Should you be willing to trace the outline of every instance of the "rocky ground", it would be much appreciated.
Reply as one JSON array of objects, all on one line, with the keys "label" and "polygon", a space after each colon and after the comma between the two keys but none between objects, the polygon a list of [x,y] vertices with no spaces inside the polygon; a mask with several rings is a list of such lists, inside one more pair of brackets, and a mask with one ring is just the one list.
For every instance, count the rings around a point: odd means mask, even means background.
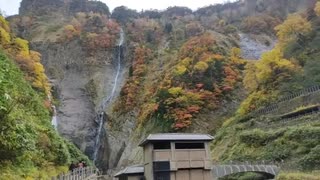
[{"label": "rocky ground", "polygon": [[256,36],[251,34],[252,35],[241,33],[239,33],[240,39],[240,47],[242,51],[242,56],[244,59],[251,60],[258,60],[264,52],[269,51],[273,48],[276,42],[275,40],[267,36],[259,35],[259,37]]}]

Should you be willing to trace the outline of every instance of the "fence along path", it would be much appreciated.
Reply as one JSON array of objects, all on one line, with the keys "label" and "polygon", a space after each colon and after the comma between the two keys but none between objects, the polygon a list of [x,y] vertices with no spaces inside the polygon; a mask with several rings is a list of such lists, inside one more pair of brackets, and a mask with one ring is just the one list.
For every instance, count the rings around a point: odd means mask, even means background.
[{"label": "fence along path", "polygon": [[65,174],[61,174],[56,177],[53,177],[52,180],[95,180],[97,179],[99,174],[99,170],[97,168],[93,167],[86,167],[84,168],[77,168],[72,171],[69,172]]},{"label": "fence along path", "polygon": [[320,91],[320,85],[316,85],[305,89],[299,92],[291,94],[291,95],[286,96],[282,98],[277,101],[276,102],[264,107],[257,110],[258,111],[253,112],[253,115],[256,116],[263,115],[271,112],[277,109],[281,103],[287,102],[295,98],[308,95],[313,93],[318,92]]}]

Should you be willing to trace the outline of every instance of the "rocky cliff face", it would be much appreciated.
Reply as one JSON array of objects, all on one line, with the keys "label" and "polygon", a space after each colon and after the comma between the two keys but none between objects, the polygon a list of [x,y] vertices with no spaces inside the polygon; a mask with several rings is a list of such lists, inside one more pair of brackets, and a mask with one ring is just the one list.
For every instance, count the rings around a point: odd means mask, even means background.
[{"label": "rocky cliff face", "polygon": [[39,15],[41,16],[51,14],[61,13],[67,15],[68,15],[79,12],[86,12],[99,13],[109,15],[110,13],[109,8],[103,3],[99,1],[77,0],[24,0],[21,2],[21,6],[19,10],[19,14],[22,15]]},{"label": "rocky cliff face", "polygon": [[[253,1],[249,4],[243,5],[237,3],[203,8],[194,13],[186,8],[176,7],[161,13],[150,11],[140,15],[135,11],[120,7],[114,18],[118,18],[127,33],[128,41],[119,48],[117,40],[119,36],[119,25],[113,20],[108,18],[109,12],[107,6],[96,1],[78,0],[39,0],[23,0],[20,10],[20,17],[12,18],[13,24],[19,33],[29,39],[33,48],[42,53],[42,62],[52,83],[55,97],[57,101],[58,119],[58,127],[60,134],[72,140],[79,148],[93,159],[96,159],[96,165],[111,175],[113,170],[129,164],[141,162],[143,158],[141,153],[142,149],[138,147],[139,142],[149,133],[168,131],[176,131],[171,128],[170,120],[160,120],[140,109],[147,109],[151,111],[158,108],[149,99],[158,100],[155,93],[166,86],[165,78],[171,75],[178,63],[185,58],[187,63],[191,64],[186,57],[181,57],[183,44],[190,40],[191,47],[203,45],[197,43],[195,36],[199,37],[204,34],[214,39],[214,45],[194,50],[200,57],[189,56],[196,61],[203,60],[209,62],[219,60],[226,64],[231,64],[240,59],[236,51],[231,53],[233,47],[243,48],[245,54],[254,54],[254,59],[258,58],[263,50],[270,48],[263,45],[265,37],[259,45],[259,51],[250,48],[257,45],[246,36],[242,36],[238,39],[237,23],[248,14],[235,15],[239,5],[244,12],[250,12],[243,8],[251,9],[250,13],[269,11],[275,8],[269,6],[261,1]],[[215,73],[223,66],[217,61],[212,71],[198,73],[199,78],[191,82],[187,80],[191,78],[178,79],[176,86],[185,88],[185,93],[197,96],[207,90],[215,91],[217,99],[211,101],[217,101],[217,108],[208,109],[204,106],[200,113],[194,113],[193,122],[188,129],[182,130],[188,132],[196,132],[215,133],[223,120],[232,115],[245,95],[241,86],[241,65],[233,65],[220,70],[228,76],[225,81],[217,82],[222,77],[215,77]],[[137,102],[129,102],[137,105],[125,112],[114,107],[115,98],[103,105],[112,92],[116,83],[115,96],[119,95],[126,79],[133,90],[127,99]],[[118,83],[115,82],[119,54],[121,59],[121,69]],[[211,90],[216,89],[223,83],[227,84],[227,81],[234,82],[234,86],[230,87],[226,86],[219,91]],[[198,70],[208,69],[208,65],[199,63]],[[201,81],[208,76],[213,76],[206,82]],[[202,89],[205,83],[209,87],[206,90]],[[268,44],[273,44],[273,40],[269,40]],[[147,121],[141,126],[143,120]],[[99,130],[102,122],[103,128]],[[122,92],[126,91],[125,87]]]},{"label": "rocky cliff face", "polygon": [[[107,6],[101,2],[82,0],[58,1],[40,0],[42,1],[23,0],[20,9],[20,16],[11,17],[12,27],[16,33],[29,39],[32,48],[39,51],[42,55],[42,63],[51,82],[54,96],[57,102],[57,115],[58,129],[59,133],[73,142],[87,155],[93,160],[97,159],[96,164],[105,170],[116,165],[120,158],[119,152],[123,151],[128,134],[121,135],[109,133],[106,127],[108,123],[111,110],[111,105],[115,98],[107,100],[110,95],[117,96],[124,82],[124,77],[127,71],[126,62],[127,57],[125,44],[120,48],[117,46],[119,37],[119,25],[108,18],[109,11]],[[102,124],[102,128],[100,128],[100,120],[103,120]],[[118,62],[120,56],[120,71]],[[117,82],[114,81],[117,74]]]},{"label": "rocky cliff face", "polygon": [[[54,91],[59,104],[57,109],[58,111],[58,131],[64,136],[70,139],[83,151],[88,155],[92,156],[94,151],[95,143],[95,137],[97,136],[98,122],[95,121],[100,103],[100,98],[106,96],[111,93],[112,89],[113,79],[115,72],[115,66],[113,62],[115,50],[111,49],[97,53],[95,57],[102,64],[94,66],[86,64],[85,57],[87,56],[77,40],[64,45],[51,43],[36,43],[31,45],[41,53],[42,53],[42,60],[45,67],[46,67],[48,76],[52,82]],[[117,87],[117,92],[120,90]]]}]

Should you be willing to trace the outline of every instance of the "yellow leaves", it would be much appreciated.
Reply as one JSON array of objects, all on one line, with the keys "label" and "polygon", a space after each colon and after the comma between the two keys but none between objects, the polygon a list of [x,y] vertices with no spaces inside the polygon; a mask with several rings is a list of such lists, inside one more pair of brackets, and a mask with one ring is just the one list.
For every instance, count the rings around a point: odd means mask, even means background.
[{"label": "yellow leaves", "polygon": [[138,117],[139,117],[138,120],[139,120],[139,124],[141,124],[145,123],[148,119],[148,118],[152,116],[152,115],[158,108],[158,104],[156,103],[145,103],[147,104],[143,104],[142,107],[143,110],[141,110]]},{"label": "yellow leaves", "polygon": [[92,33],[91,32],[87,33],[86,37],[87,35],[87,39],[91,40],[96,38],[98,35],[96,33]]},{"label": "yellow leaves", "polygon": [[5,20],[1,15],[0,18],[0,41],[5,51],[11,55],[24,73],[25,75],[25,79],[31,83],[33,87],[45,92],[46,94],[50,94],[50,88],[47,77],[43,66],[40,62],[41,58],[41,54],[35,51],[30,51],[29,46],[29,42],[26,40],[20,38],[16,38],[10,34],[9,24]]},{"label": "yellow leaves", "polygon": [[177,96],[183,93],[183,89],[180,87],[175,87],[168,89],[168,92],[172,95]]},{"label": "yellow leaves", "polygon": [[315,6],[314,12],[315,11],[317,16],[320,16],[320,2],[318,1]]},{"label": "yellow leaves", "polygon": [[273,50],[262,55],[262,57],[261,61],[256,64],[256,66],[257,78],[258,82],[262,82],[272,79],[270,78],[274,78],[278,79],[285,76],[290,75],[287,73],[289,73],[295,70],[295,65],[291,62],[288,60],[282,58],[282,54],[280,50],[280,49],[277,48],[273,49]]},{"label": "yellow leaves", "polygon": [[185,58],[179,62],[177,66],[176,67],[173,72],[175,76],[180,76],[185,74],[188,70],[188,69],[192,62],[192,59],[188,57]]},{"label": "yellow leaves", "polygon": [[255,62],[251,62],[247,64],[245,68],[245,75],[243,81],[243,83],[246,89],[250,92],[251,92],[257,89],[258,85],[257,79],[256,76],[257,73],[256,70]]},{"label": "yellow leaves", "polygon": [[175,68],[174,73],[175,75],[180,76],[184,74],[186,74],[184,73],[188,70],[187,69],[184,65],[179,65]]},{"label": "yellow leaves", "polygon": [[290,79],[293,74],[301,68],[297,66],[290,61],[286,59],[284,59],[280,49],[276,48],[268,52],[263,54],[261,60],[257,62],[248,63],[246,66],[244,80],[243,80],[245,88],[250,92],[255,93],[258,89],[262,89],[266,88],[269,89],[270,87],[274,88],[282,82]]},{"label": "yellow leaves", "polygon": [[186,67],[190,66],[192,62],[192,59],[188,57],[186,58],[185,58],[179,63],[182,65]]},{"label": "yellow leaves", "polygon": [[30,54],[30,56],[32,60],[36,62],[40,62],[41,58],[41,54],[39,52],[33,51],[31,49]]},{"label": "yellow leaves", "polygon": [[80,35],[80,31],[76,29],[73,25],[68,25],[64,26],[64,31],[65,35],[68,40],[72,39],[75,35],[76,36]]},{"label": "yellow leaves", "polygon": [[311,31],[312,30],[312,26],[310,22],[309,22],[298,14],[291,14],[293,15],[289,15],[286,21],[284,21],[284,23],[275,27],[279,41],[280,44],[286,43],[292,40],[299,35],[305,35]]},{"label": "yellow leaves", "polygon": [[20,51],[23,53],[25,54],[23,55],[29,55],[29,42],[26,40],[20,38],[16,38],[14,41],[17,46],[18,46]]},{"label": "yellow leaves", "polygon": [[11,42],[11,38],[10,35],[4,28],[0,27],[0,43],[2,46],[5,45],[9,44]]},{"label": "yellow leaves", "polygon": [[209,67],[207,63],[202,61],[199,61],[199,63],[198,61],[194,67],[195,70],[199,72],[205,72],[208,68]]},{"label": "yellow leaves", "polygon": [[6,32],[10,32],[10,28],[9,24],[5,19],[4,17],[0,15],[0,27],[4,29]]}]

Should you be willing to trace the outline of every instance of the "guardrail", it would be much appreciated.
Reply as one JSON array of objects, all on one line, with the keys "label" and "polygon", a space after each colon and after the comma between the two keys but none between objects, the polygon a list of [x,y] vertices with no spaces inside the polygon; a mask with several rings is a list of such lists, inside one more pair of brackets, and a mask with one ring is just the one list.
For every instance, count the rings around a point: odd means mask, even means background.
[{"label": "guardrail", "polygon": [[290,101],[291,100],[298,97],[304,96],[315,93],[320,91],[320,85],[316,85],[305,89],[299,92],[295,93],[292,94],[284,97],[271,104],[268,105],[253,112],[251,113],[255,116],[263,115],[271,112],[279,108],[279,104]]},{"label": "guardrail", "polygon": [[64,174],[64,173],[59,175],[56,177],[52,177],[52,180],[86,180],[90,178],[94,178],[94,176],[98,176],[99,174],[99,170],[97,168],[93,167],[86,167],[84,168],[77,168],[72,171],[69,172]]}]

